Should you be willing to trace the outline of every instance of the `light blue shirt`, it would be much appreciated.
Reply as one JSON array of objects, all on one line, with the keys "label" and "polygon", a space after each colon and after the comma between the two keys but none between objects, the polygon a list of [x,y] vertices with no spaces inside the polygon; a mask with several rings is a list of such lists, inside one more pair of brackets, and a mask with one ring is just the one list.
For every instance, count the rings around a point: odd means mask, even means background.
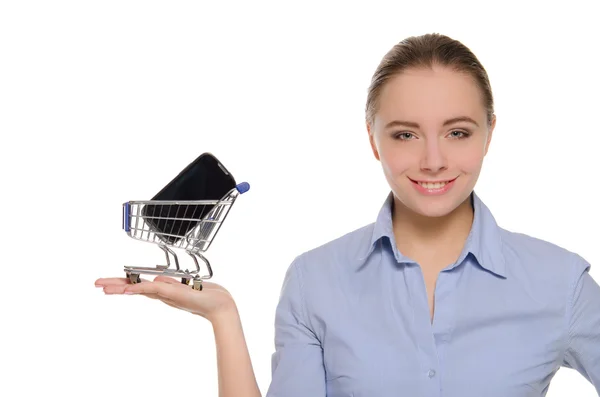
[{"label": "light blue shirt", "polygon": [[456,262],[448,265],[439,275],[435,291],[435,312],[432,324],[423,274],[418,264],[397,250],[392,228],[392,194],[388,197],[375,222],[296,257],[286,273],[275,317],[275,352],[272,357],[272,381],[266,397],[544,397],[555,373],[563,366],[575,369],[594,385],[600,396],[600,287],[589,274],[590,265],[581,256],[545,241],[500,228],[489,210],[473,192],[474,221],[463,251]]}]

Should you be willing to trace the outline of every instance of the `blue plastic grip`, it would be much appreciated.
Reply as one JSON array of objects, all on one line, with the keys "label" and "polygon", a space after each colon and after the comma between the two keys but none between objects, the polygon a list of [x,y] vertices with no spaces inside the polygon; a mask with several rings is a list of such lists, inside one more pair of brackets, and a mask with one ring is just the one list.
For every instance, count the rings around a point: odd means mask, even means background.
[{"label": "blue plastic grip", "polygon": [[249,183],[245,182],[239,183],[236,187],[240,194],[243,194],[247,192],[250,188],[250,187]]},{"label": "blue plastic grip", "polygon": [[122,226],[125,231],[128,232],[130,231],[130,203],[128,202],[124,204],[123,209],[123,224]]}]

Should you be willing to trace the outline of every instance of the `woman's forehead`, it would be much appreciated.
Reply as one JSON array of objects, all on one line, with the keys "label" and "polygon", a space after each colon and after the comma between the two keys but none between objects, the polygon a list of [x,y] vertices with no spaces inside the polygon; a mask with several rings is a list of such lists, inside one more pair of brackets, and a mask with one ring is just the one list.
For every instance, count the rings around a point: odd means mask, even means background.
[{"label": "woman's forehead", "polygon": [[485,110],[483,106],[482,94],[473,79],[467,75],[446,70],[412,70],[396,76],[387,81],[381,91],[379,101],[378,111],[376,117],[385,120],[400,118],[419,123],[432,123],[438,121],[440,125],[445,120],[452,117],[463,116],[474,118],[479,122],[481,118],[485,116]]}]

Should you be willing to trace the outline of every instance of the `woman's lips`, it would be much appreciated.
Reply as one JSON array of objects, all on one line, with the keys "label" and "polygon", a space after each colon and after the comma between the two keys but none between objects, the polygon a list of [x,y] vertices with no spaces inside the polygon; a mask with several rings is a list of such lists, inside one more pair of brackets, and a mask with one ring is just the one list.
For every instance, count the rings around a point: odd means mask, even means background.
[{"label": "woman's lips", "polygon": [[424,195],[430,196],[437,195],[441,195],[446,193],[453,187],[455,182],[457,178],[452,179],[439,182],[417,181],[409,178],[415,187],[418,192]]}]

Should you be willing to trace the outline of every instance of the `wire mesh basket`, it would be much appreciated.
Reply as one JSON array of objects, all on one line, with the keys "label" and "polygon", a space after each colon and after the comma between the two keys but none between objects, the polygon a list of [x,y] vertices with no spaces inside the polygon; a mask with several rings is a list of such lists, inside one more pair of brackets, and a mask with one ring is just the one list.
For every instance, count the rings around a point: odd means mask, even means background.
[{"label": "wire mesh basket", "polygon": [[[122,204],[123,230],[133,239],[158,245],[160,249],[164,251],[166,258],[166,265],[159,265],[153,268],[149,267],[141,267],[125,266],[124,270],[131,283],[140,283],[140,274],[164,275],[183,279],[182,283],[189,285],[193,279],[193,289],[202,290],[202,281],[213,277],[213,273],[210,263],[203,254],[207,251],[239,195],[249,191],[249,185],[246,181],[239,184],[219,200],[183,201],[167,201],[159,200],[137,201],[129,201]],[[183,250],[194,260],[195,270],[181,269],[175,250]],[[202,275],[199,261],[203,262],[207,269],[208,274]],[[171,267],[171,257],[173,257],[174,267]]]}]

